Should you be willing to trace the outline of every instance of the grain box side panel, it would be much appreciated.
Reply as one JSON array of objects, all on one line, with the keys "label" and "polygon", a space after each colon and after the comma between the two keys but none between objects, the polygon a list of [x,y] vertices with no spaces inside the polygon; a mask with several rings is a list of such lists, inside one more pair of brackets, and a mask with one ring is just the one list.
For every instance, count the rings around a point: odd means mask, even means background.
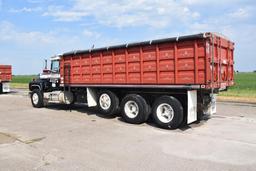
[{"label": "grain box side panel", "polygon": [[194,46],[194,42],[190,41],[185,41],[187,42],[179,42],[177,46],[177,71],[178,69],[177,76],[177,84],[195,84],[195,59],[194,61],[195,55],[194,57],[195,51]]},{"label": "grain box side panel", "polygon": [[158,55],[159,61],[159,84],[174,84],[175,82],[175,75],[174,69],[175,71],[174,51],[174,44],[172,43],[163,43],[165,44],[160,44],[158,45],[159,51],[159,57]]},{"label": "grain box side panel", "polygon": [[80,62],[81,66],[80,73],[81,71],[81,76],[80,83],[82,83],[87,84],[91,82],[91,66],[90,55],[88,54],[84,54],[82,55],[81,56],[81,60]]},{"label": "grain box side panel", "polygon": [[126,54],[125,49],[116,49],[118,50],[114,50],[114,69],[113,67],[114,71],[114,84],[125,84],[126,82]]},{"label": "grain box side panel", "polygon": [[102,52],[102,66],[101,64],[102,70],[102,83],[105,84],[112,84],[113,82],[113,65],[112,52],[110,51],[104,51],[106,52]]},{"label": "grain box side panel", "polygon": [[91,53],[91,82],[95,84],[101,84],[102,82],[102,69],[101,56],[102,56],[100,52],[95,52]]},{"label": "grain box side panel", "polygon": [[141,60],[140,47],[137,47],[133,48],[128,48],[127,51],[127,61],[126,65],[129,65],[126,67],[128,71],[127,72],[128,76],[127,79],[127,83],[130,84],[141,84],[142,77],[141,76]]},{"label": "grain box side panel", "polygon": [[143,83],[146,84],[157,84],[157,60],[156,49],[156,45],[148,45],[150,46],[146,46],[142,47],[142,57],[141,55],[143,62],[143,76],[142,74],[143,79]]}]

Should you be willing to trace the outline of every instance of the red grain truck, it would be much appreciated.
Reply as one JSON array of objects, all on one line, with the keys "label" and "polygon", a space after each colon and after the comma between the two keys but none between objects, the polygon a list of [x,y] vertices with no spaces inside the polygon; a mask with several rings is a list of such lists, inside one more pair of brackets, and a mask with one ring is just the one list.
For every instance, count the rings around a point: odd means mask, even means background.
[{"label": "red grain truck", "polygon": [[114,115],[120,113],[124,120],[129,123],[137,124],[145,122],[151,114],[158,127],[174,129],[185,123],[188,124],[198,120],[204,116],[216,112],[215,96],[219,91],[226,90],[234,84],[234,60],[233,56],[234,52],[234,43],[223,36],[215,33],[204,33],[199,34],[156,40],[126,44],[101,48],[68,52],[51,58],[51,69],[46,71],[36,80],[30,82],[29,86],[31,93],[31,102],[34,107],[42,107],[50,102],[55,102],[67,104],[73,104],[74,102],[85,103],[90,107],[97,107],[100,113],[106,116]]},{"label": "red grain truck", "polygon": [[0,65],[0,93],[6,93],[10,92],[10,82],[12,78],[12,67],[9,65]]}]

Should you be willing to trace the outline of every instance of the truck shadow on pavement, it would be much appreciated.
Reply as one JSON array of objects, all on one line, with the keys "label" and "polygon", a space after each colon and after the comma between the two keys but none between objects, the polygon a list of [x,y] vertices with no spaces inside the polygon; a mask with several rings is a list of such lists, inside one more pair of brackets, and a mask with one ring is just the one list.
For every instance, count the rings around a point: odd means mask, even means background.
[{"label": "truck shadow on pavement", "polygon": [[109,119],[113,119],[117,117],[118,117],[118,115],[116,116],[105,116],[99,113],[98,113],[97,109],[92,107],[88,107],[87,105],[81,104],[68,105],[62,104],[48,104],[46,108],[48,109],[57,110],[61,110],[69,112],[75,111],[78,112],[89,115],[94,115],[98,116],[102,118]]},{"label": "truck shadow on pavement", "polygon": [[[83,114],[90,115],[95,115],[101,118],[108,119],[113,119],[117,118],[117,120],[124,123],[125,124],[129,124],[122,118],[120,113],[119,113],[114,116],[107,116],[100,114],[97,110],[97,108],[89,107],[87,105],[83,104],[75,104],[71,105],[59,104],[49,104],[45,107],[48,109],[52,110],[56,110],[70,112],[75,111]],[[199,127],[205,124],[211,118],[209,117],[205,117],[198,121],[197,121],[189,125],[182,123],[180,127],[177,129],[176,129],[178,132],[181,131],[183,132],[189,130]],[[155,124],[153,119],[154,118],[150,117],[149,118],[145,123],[139,124],[137,125],[145,125],[153,127],[157,129],[165,130],[169,130],[171,129],[166,129],[160,128]]]}]

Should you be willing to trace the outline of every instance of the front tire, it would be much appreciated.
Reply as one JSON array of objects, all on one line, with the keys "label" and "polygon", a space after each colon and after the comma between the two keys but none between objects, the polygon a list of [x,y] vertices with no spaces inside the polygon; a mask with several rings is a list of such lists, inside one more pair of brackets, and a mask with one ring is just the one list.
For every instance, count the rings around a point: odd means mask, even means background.
[{"label": "front tire", "polygon": [[40,108],[44,106],[43,97],[43,95],[41,91],[37,89],[35,90],[33,90],[31,94],[31,102],[33,106],[33,107],[38,108]]},{"label": "front tire", "polygon": [[182,105],[175,97],[169,96],[162,96],[156,100],[153,106],[153,113],[152,111],[153,118],[155,122],[159,127],[167,129],[175,129],[179,127],[183,120],[183,109]]},{"label": "front tire", "polygon": [[122,115],[123,119],[127,122],[133,124],[139,124],[144,122],[148,119],[150,112],[150,107],[147,103],[144,98],[139,95],[135,94],[130,94],[126,96],[125,96],[121,103]]},{"label": "front tire", "polygon": [[99,112],[105,116],[112,116],[116,114],[118,112],[119,108],[119,98],[111,91],[107,90],[99,93],[98,100],[98,106]]}]

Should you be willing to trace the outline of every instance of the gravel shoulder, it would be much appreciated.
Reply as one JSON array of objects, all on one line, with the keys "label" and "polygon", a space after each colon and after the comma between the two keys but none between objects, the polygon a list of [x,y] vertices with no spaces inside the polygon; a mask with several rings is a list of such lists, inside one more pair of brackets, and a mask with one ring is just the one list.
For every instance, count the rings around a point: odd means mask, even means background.
[{"label": "gravel shoulder", "polygon": [[218,101],[223,102],[232,102],[243,103],[252,104],[256,104],[256,98],[250,97],[240,97],[224,96],[219,96],[217,97]]}]

